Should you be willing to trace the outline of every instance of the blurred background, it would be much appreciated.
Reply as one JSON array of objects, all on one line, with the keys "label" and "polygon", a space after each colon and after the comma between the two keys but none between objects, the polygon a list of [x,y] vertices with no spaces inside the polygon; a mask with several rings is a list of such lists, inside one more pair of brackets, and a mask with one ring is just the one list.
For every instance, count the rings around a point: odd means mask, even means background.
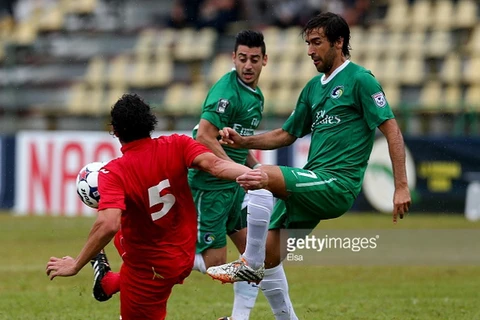
[{"label": "blurred background", "polygon": [[[478,261],[468,258],[480,256],[477,247],[480,221],[480,0],[81,0],[0,0],[0,258],[0,319],[110,319],[119,313],[118,296],[107,303],[99,303],[91,297],[92,272],[87,266],[77,277],[49,282],[45,275],[45,264],[50,256],[75,255],[81,248],[96,213],[82,204],[76,193],[76,176],[81,167],[92,161],[107,161],[120,155],[118,140],[109,135],[109,112],[113,103],[125,92],[136,92],[154,107],[159,119],[157,135],[176,132],[190,135],[198,119],[207,90],[221,76],[232,68],[231,56],[235,34],[246,27],[264,31],[269,61],[261,75],[259,84],[266,97],[265,114],[260,129],[267,130],[280,127],[294,107],[299,91],[316,72],[300,34],[302,25],[318,12],[327,10],[342,14],[351,26],[352,61],[369,68],[380,81],[402,129],[407,149],[407,171],[413,202],[409,217],[394,226],[386,213],[391,213],[394,184],[387,146],[380,133],[371,156],[362,191],[350,212],[341,218],[322,222],[316,232],[344,230],[353,236],[363,229],[383,231],[379,243],[384,245],[384,233],[405,247],[396,250],[388,246],[388,252],[406,260],[401,266],[386,265],[362,266],[356,256],[346,263],[333,267],[320,255],[316,265],[286,263],[291,298],[300,319],[417,319],[430,320],[445,319],[466,320],[479,319],[478,299],[479,277]],[[230,286],[213,285],[208,277],[196,273],[187,278],[186,285],[176,287],[169,303],[169,319],[213,319],[230,314],[233,293]],[[308,135],[289,147],[256,154],[262,163],[302,166],[307,158],[309,139]],[[251,318],[272,319],[271,310],[260,293]],[[433,252],[441,253],[447,260],[447,265],[424,264],[422,259]],[[113,270],[119,270],[120,259],[112,245],[107,249]],[[472,245],[463,245],[454,237],[463,233]],[[414,229],[427,230],[429,236],[419,240]],[[228,261],[239,256],[230,243]]]},{"label": "blurred background", "polygon": [[[280,127],[292,110],[301,88],[317,73],[306,53],[306,46],[300,35],[301,27],[312,16],[322,11],[331,11],[342,14],[351,26],[352,61],[370,69],[381,83],[404,133],[409,155],[409,177],[415,201],[413,211],[467,213],[472,219],[480,215],[480,92],[480,3],[474,0],[173,0],[0,0],[0,207],[26,214],[36,213],[69,214],[84,210],[75,197],[74,181],[77,171],[87,162],[107,159],[118,155],[117,144],[107,133],[110,107],[125,92],[136,92],[152,105],[159,117],[158,131],[163,133],[182,132],[189,134],[198,119],[203,101],[210,86],[232,67],[231,56],[236,32],[246,28],[263,30],[270,62],[262,71],[259,84],[266,98],[264,119],[259,128],[266,130]],[[353,210],[388,211],[393,185],[387,150],[380,144],[371,160],[364,190]],[[308,138],[299,140],[293,147],[259,155],[265,163],[303,165],[308,148]]]}]

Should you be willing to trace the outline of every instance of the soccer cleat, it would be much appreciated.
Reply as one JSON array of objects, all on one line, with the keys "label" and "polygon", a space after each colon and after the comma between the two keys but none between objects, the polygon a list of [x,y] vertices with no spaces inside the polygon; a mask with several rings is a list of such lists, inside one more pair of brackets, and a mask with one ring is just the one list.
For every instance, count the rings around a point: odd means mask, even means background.
[{"label": "soccer cleat", "polygon": [[243,257],[238,260],[232,262],[218,266],[211,267],[207,269],[207,274],[214,279],[221,281],[223,283],[231,283],[243,281],[252,282],[257,284],[264,278],[265,269],[263,265],[259,269],[255,270],[248,266],[244,258]]},{"label": "soccer cleat", "polygon": [[102,302],[109,300],[112,296],[105,293],[102,287],[101,282],[104,277],[107,273],[111,271],[106,255],[103,250],[91,260],[92,267],[94,271],[93,297],[97,300]]},{"label": "soccer cleat", "polygon": [[231,317],[226,316],[224,317],[217,319],[219,320],[233,320],[233,318]]}]

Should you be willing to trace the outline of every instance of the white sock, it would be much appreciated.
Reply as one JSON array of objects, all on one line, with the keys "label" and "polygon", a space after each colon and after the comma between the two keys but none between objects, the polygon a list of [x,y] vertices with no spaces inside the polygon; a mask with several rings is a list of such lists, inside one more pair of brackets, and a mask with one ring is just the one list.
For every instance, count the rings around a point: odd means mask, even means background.
[{"label": "white sock", "polygon": [[232,312],[232,318],[235,320],[248,320],[252,309],[253,309],[258,293],[259,288],[258,285],[244,281],[240,282],[235,282],[233,288],[234,286],[234,302]]},{"label": "white sock", "polygon": [[265,275],[263,279],[260,283],[260,287],[264,295],[267,299],[270,305],[276,320],[298,320],[293,308],[288,292],[288,285],[285,273],[282,264],[281,264],[273,268],[265,270]]},{"label": "white sock", "polygon": [[258,269],[263,265],[265,258],[265,245],[271,213],[273,209],[273,205],[274,201],[272,193],[270,191],[263,189],[258,190],[249,191],[249,201],[247,209],[248,214],[247,217],[247,232],[246,249],[243,255],[244,259],[247,261],[248,265],[254,269]]},{"label": "white sock", "polygon": [[206,273],[206,268],[205,263],[203,257],[201,253],[197,253],[196,255],[195,253],[194,265],[192,269],[200,272],[204,274]]}]

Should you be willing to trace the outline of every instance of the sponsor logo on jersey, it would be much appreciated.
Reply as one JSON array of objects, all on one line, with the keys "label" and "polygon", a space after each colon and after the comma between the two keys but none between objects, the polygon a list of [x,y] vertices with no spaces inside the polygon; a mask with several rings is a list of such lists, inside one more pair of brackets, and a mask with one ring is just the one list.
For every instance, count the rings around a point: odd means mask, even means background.
[{"label": "sponsor logo on jersey", "polygon": [[[252,128],[245,128],[240,124],[234,124],[232,127],[239,135],[244,136],[249,136],[254,135],[254,129]],[[257,124],[258,126],[258,123]]]},{"label": "sponsor logo on jersey", "polygon": [[315,115],[315,119],[312,125],[312,131],[316,126],[321,125],[332,125],[340,123],[341,121],[340,117],[336,115],[328,115],[325,110],[320,110],[322,111],[318,111]]},{"label": "sponsor logo on jersey", "polygon": [[226,99],[220,99],[217,104],[217,107],[216,112],[219,113],[225,113],[225,112],[229,105],[229,101]]},{"label": "sponsor logo on jersey", "polygon": [[371,96],[377,106],[377,107],[381,108],[385,107],[387,102],[383,92],[377,92]]},{"label": "sponsor logo on jersey", "polygon": [[336,99],[337,99],[341,97],[344,91],[344,87],[342,86],[337,86],[332,90],[331,94],[331,98]]}]

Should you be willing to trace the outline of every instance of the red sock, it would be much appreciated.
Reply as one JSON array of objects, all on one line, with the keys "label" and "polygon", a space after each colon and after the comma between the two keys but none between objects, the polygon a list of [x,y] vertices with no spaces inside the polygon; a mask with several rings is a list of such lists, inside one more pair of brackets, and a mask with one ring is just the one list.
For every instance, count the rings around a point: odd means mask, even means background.
[{"label": "red sock", "polygon": [[106,295],[110,296],[120,291],[120,273],[109,271],[103,278],[101,282],[102,287]]}]

